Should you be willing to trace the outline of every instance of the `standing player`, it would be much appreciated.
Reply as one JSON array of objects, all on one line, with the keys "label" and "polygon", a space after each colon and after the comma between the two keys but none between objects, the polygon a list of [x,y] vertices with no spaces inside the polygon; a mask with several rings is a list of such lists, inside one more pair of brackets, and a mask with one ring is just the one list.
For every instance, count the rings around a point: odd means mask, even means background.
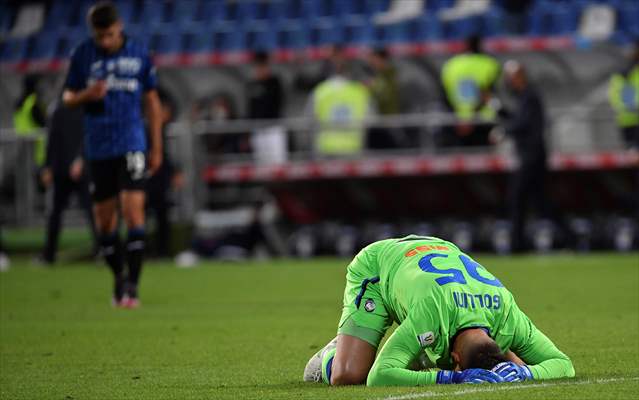
[{"label": "standing player", "polygon": [[[63,98],[67,106],[85,106],[85,153],[88,163],[96,224],[102,250],[106,260],[115,277],[113,305],[134,308],[139,305],[137,288],[142,266],[145,243],[144,187],[147,165],[147,146],[141,108],[141,102],[143,97],[148,117],[151,142],[148,151],[148,174],[155,174],[162,162],[162,154],[160,104],[156,90],[156,72],[147,50],[126,36],[115,6],[108,2],[101,2],[93,6],[88,13],[87,21],[93,37],[80,44],[73,52]],[[121,210],[128,229],[126,248],[127,274],[124,270],[124,257],[118,233],[118,205]]]},{"label": "standing player", "polygon": [[[451,243],[432,237],[409,236],[401,239],[388,239],[371,244],[360,252],[348,267],[343,311],[336,339],[310,359],[303,378],[308,381],[321,379],[333,385],[353,384],[414,386],[418,385],[472,382],[495,382],[532,379],[548,379],[575,376],[572,363],[530,320],[517,306],[511,293],[490,273]],[[393,320],[400,324],[375,359],[376,349]],[[410,369],[435,368],[440,371],[416,371]],[[419,368],[411,367],[419,360]]]}]

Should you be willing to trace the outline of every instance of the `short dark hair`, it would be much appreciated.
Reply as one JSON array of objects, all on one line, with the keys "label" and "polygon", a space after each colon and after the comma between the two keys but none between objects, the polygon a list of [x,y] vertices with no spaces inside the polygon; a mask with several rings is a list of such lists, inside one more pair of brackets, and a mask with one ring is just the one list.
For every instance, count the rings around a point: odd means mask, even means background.
[{"label": "short dark hair", "polygon": [[92,6],[89,10],[87,16],[87,20],[90,26],[95,29],[104,29],[108,28],[114,24],[119,20],[119,15],[117,9],[114,4],[108,1],[101,1]]},{"label": "short dark hair", "polygon": [[269,55],[267,52],[263,51],[258,51],[253,54],[253,63],[256,65],[265,65],[269,63]]},{"label": "short dark hair", "polygon": [[465,359],[461,360],[460,367],[463,369],[480,368],[489,370],[501,362],[508,361],[503,353],[497,343],[491,340],[492,341],[486,341],[471,345],[466,349]]},{"label": "short dark hair", "polygon": [[387,60],[389,59],[389,53],[387,49],[385,48],[377,48],[373,50],[373,54],[378,57],[382,59]]},{"label": "short dark hair", "polygon": [[480,35],[476,34],[472,35],[466,39],[466,44],[467,50],[473,53],[481,53],[482,51],[482,39]]}]

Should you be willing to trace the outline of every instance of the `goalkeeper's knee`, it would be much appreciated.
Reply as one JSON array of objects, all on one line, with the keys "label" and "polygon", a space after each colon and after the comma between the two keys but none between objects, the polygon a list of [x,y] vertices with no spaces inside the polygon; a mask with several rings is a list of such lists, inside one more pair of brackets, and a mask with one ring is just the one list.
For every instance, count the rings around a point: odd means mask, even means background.
[{"label": "goalkeeper's knee", "polygon": [[323,355],[322,364],[322,369],[321,374],[324,382],[330,385],[331,383],[332,364],[336,352],[336,348],[332,348]]}]

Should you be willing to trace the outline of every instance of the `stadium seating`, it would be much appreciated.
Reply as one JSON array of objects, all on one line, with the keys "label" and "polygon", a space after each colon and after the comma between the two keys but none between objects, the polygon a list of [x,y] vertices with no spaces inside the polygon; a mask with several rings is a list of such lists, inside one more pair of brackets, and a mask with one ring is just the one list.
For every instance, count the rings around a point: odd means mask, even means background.
[{"label": "stadium seating", "polygon": [[[452,7],[455,0],[427,0],[423,17],[385,26],[375,26],[372,21],[375,14],[388,9],[390,0],[354,0],[350,1],[330,0],[249,0],[237,2],[222,0],[182,0],[178,1],[118,0],[117,5],[130,33],[151,44],[154,50],[162,54],[288,49],[294,49],[338,43],[357,46],[373,46],[431,41],[458,40],[476,32],[490,38],[509,35],[504,22],[504,11],[494,2],[486,13],[456,20],[443,21],[438,18],[438,11]],[[3,3],[0,12],[0,62],[14,62],[26,59],[66,57],[70,44],[84,36],[84,19],[91,1],[87,0],[51,1],[42,31],[28,39],[7,37],[16,11]],[[524,33],[530,37],[575,35],[581,13],[587,5],[604,2],[615,8],[618,16],[616,30],[611,39],[624,43],[639,35],[639,2],[630,0],[566,0],[538,0],[529,8]]]}]

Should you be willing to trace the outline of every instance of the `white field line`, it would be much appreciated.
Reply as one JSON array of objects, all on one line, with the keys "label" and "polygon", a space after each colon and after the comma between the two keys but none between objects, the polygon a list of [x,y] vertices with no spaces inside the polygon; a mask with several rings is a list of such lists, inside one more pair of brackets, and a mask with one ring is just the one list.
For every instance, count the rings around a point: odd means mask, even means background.
[{"label": "white field line", "polygon": [[454,396],[479,393],[491,393],[509,391],[513,391],[529,389],[563,386],[594,385],[628,381],[638,381],[639,377],[630,377],[628,378],[612,378],[588,380],[572,382],[558,382],[554,383],[550,382],[535,383],[527,385],[488,385],[474,388],[470,388],[449,392],[432,392],[410,393],[402,395],[383,397],[374,400],[406,400],[441,397]]}]

